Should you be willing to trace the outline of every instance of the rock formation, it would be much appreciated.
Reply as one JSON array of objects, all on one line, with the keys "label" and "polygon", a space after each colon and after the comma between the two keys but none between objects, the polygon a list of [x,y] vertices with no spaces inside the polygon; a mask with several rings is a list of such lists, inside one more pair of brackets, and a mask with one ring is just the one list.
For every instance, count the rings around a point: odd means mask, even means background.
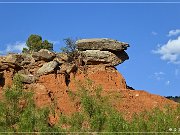
[{"label": "rock formation", "polygon": [[[35,52],[31,54],[9,54],[6,56],[0,56],[0,95],[3,89],[12,84],[12,79],[14,74],[18,73],[22,78],[26,89],[34,90],[35,95],[34,97],[36,102],[38,106],[46,105],[50,104],[56,97],[57,103],[57,108],[60,112],[69,114],[78,110],[79,109],[78,102],[72,101],[68,94],[69,91],[76,92],[78,89],[78,84],[84,83],[87,79],[92,80],[94,84],[102,87],[105,94],[110,93],[116,92],[117,95],[122,93],[125,97],[123,99],[123,103],[127,103],[126,98],[127,100],[131,97],[126,93],[132,93],[132,90],[128,90],[125,80],[122,75],[118,72],[114,66],[120,64],[129,59],[128,55],[125,51],[129,45],[125,43],[110,39],[83,39],[76,42],[78,53],[78,57],[73,61],[69,62],[69,58],[68,54],[64,53],[57,53],[51,52],[45,49],[40,50],[39,52]],[[119,105],[120,102],[118,101],[115,106],[120,110],[124,107],[123,104]],[[162,103],[155,102],[155,104],[148,106],[148,108],[153,107],[153,105],[161,106]],[[141,92],[136,91],[140,95],[133,97],[137,98],[141,96]],[[173,103],[171,101],[167,100],[168,103]],[[165,101],[167,99],[161,99]]]},{"label": "rock formation", "polygon": [[80,51],[89,50],[94,50],[109,51],[107,50],[114,51],[123,51],[127,49],[128,46],[129,48],[129,44],[128,43],[120,42],[116,40],[105,38],[96,38],[92,39],[85,39],[79,40],[76,42],[78,50]]},{"label": "rock formation", "polygon": [[84,61],[85,61],[87,65],[92,65],[103,64],[107,66],[116,66],[120,64],[126,60],[130,59],[129,58],[127,54],[124,50],[126,50],[129,46],[127,43],[119,42],[115,40],[103,38],[104,39],[85,39],[79,40],[76,42],[78,50],[81,52],[84,57]]}]

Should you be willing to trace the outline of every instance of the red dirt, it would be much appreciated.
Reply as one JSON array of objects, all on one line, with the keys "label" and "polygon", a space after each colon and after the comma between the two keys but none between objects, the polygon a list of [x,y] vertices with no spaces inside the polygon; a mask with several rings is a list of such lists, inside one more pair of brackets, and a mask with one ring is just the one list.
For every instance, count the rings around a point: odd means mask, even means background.
[{"label": "red dirt", "polygon": [[132,90],[126,89],[126,83],[124,79],[120,73],[114,68],[107,68],[99,67],[95,69],[91,67],[85,70],[87,71],[85,72],[79,71],[75,74],[71,73],[70,78],[70,82],[68,86],[66,85],[65,80],[65,75],[63,74],[52,74],[41,76],[39,80],[36,85],[32,85],[36,87],[34,87],[36,98],[36,102],[38,106],[43,106],[41,105],[49,104],[56,100],[57,104],[57,108],[61,113],[68,114],[68,115],[80,110],[80,104],[78,100],[77,99],[73,100],[72,101],[72,97],[68,94],[69,90],[75,93],[77,92],[77,87],[78,87],[77,83],[83,84],[84,81],[88,79],[93,80],[93,84],[97,86],[97,85],[101,85],[103,89],[103,90],[102,94],[108,96],[110,100],[110,101],[115,108],[121,112],[123,112],[125,116],[130,117],[135,113],[137,113],[141,112],[145,110],[150,110],[156,107],[162,108],[167,105],[169,105],[173,107],[175,107],[178,103],[175,102],[158,95],[148,93],[148,92],[140,90]]},{"label": "red dirt", "polygon": [[[164,108],[168,106],[173,107],[173,108],[177,106],[179,104],[171,100],[167,99],[164,97],[157,95],[148,93],[148,92],[141,90],[131,90],[125,89],[127,90],[119,90],[118,92],[114,92],[116,93],[116,98],[112,99],[111,102],[114,107],[119,111],[123,113],[126,118],[130,118],[134,113],[138,114],[141,112],[145,111],[145,110],[149,111],[155,108],[163,109]],[[109,95],[111,95],[110,92]],[[114,97],[113,95],[112,97]]]},{"label": "red dirt", "polygon": [[85,69],[80,69],[74,76],[73,72],[70,76],[70,84],[67,86],[73,91],[75,91],[78,83],[82,83],[86,81],[85,80],[89,79],[89,80],[93,81],[94,84],[97,85],[101,86],[104,91],[113,91],[117,89],[126,89],[126,84],[125,80],[121,74],[113,67],[106,67],[102,65],[97,65],[99,66],[89,66]]},{"label": "red dirt", "polygon": [[[123,112],[127,118],[132,116],[134,112],[137,113],[157,107],[161,108],[165,106],[165,105],[169,105],[175,107],[178,103],[157,95],[151,94],[145,91],[133,90],[126,89],[126,83],[123,77],[115,68],[111,67],[106,67],[102,65],[97,66],[79,67],[78,72],[70,74],[69,83],[66,82],[65,74],[54,74],[54,73],[46,75],[41,76],[37,82],[33,84],[25,85],[30,89],[32,89],[35,93],[34,97],[36,103],[39,107],[52,105],[57,102],[56,110],[61,113],[69,115],[80,110],[80,103],[78,99],[74,99],[70,96],[69,91],[76,93],[78,90],[78,84],[83,84],[88,79],[93,80],[93,84],[97,86],[97,85],[101,85],[103,89],[102,94],[108,96],[110,99],[110,101],[115,108],[121,112]],[[12,72],[4,71],[5,83],[5,87],[12,84]],[[50,120],[52,124],[56,121],[56,118],[52,116]],[[0,90],[2,89],[0,86]]]}]

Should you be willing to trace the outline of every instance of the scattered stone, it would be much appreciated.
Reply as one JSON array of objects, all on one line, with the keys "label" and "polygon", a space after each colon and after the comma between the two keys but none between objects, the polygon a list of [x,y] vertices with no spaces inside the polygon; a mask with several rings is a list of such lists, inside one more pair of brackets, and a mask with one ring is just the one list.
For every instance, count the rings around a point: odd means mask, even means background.
[{"label": "scattered stone", "polygon": [[79,40],[76,42],[77,48],[79,51],[90,50],[103,50],[107,51],[108,50],[119,51],[126,50],[129,45],[128,43],[120,42],[116,40],[105,38],[94,38],[92,39],[83,39]]},{"label": "scattered stone", "polygon": [[45,63],[42,67],[38,69],[37,73],[39,76],[42,75],[47,74],[53,72],[56,67],[58,66],[58,62],[56,61],[50,61],[52,62]]}]

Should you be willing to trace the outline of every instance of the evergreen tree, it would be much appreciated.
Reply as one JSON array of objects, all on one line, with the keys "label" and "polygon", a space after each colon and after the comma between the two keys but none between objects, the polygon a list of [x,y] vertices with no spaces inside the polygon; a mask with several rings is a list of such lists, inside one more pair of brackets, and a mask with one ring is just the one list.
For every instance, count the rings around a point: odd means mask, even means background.
[{"label": "evergreen tree", "polygon": [[22,50],[23,53],[30,52],[36,52],[42,49],[47,49],[51,51],[53,51],[53,44],[48,42],[49,41],[45,40],[43,41],[41,36],[33,34],[32,35],[31,34],[26,42],[26,44],[28,48],[23,48],[23,52]]}]

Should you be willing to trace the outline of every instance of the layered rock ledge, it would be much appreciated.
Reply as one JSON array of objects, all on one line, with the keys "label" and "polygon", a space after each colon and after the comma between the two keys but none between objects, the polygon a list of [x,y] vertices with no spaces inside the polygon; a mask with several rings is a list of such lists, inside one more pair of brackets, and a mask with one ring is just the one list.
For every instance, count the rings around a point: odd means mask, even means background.
[{"label": "layered rock ledge", "polygon": [[94,38],[92,39],[83,39],[79,40],[76,42],[78,50],[80,51],[89,50],[100,50],[104,51],[102,50],[108,51],[106,50],[116,51],[120,51],[128,49],[126,48],[129,47],[129,44],[124,42],[119,42],[119,41],[107,38]]},{"label": "layered rock ledge", "polygon": [[119,41],[106,38],[95,38],[93,39],[85,39],[79,40],[76,42],[77,46],[77,50],[78,49],[80,53],[81,51],[82,56],[84,56],[84,60],[87,65],[92,65],[103,64],[107,66],[116,66],[124,62],[124,61],[129,59],[128,54],[123,50],[126,50],[129,45],[129,44],[123,42],[119,42]]}]

